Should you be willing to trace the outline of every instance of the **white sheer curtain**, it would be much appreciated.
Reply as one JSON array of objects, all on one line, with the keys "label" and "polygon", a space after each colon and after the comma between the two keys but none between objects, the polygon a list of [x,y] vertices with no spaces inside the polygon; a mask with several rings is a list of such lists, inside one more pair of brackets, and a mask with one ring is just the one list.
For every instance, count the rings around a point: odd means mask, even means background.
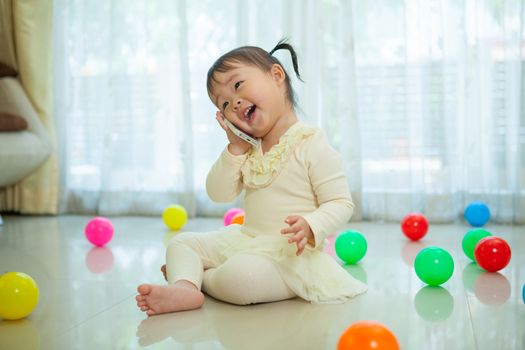
[{"label": "white sheer curtain", "polygon": [[194,211],[192,119],[189,85],[190,81],[184,2],[166,1],[78,1],[56,0],[54,22],[54,72],[56,97],[55,108],[57,114],[61,157],[62,191],[62,212],[96,212],[107,215],[128,213],[141,214],[159,213],[170,202],[182,203],[190,212]]},{"label": "white sheer curtain", "polygon": [[[205,92],[206,70],[220,54],[240,45],[256,45],[270,50],[281,37],[288,37],[298,51],[300,69],[306,83],[292,80],[299,97],[301,119],[326,129],[333,145],[340,151],[359,212],[357,216],[365,219],[398,220],[409,211],[424,211],[432,221],[452,221],[458,219],[469,200],[482,200],[488,203],[496,221],[525,223],[525,119],[523,105],[523,1],[432,0],[316,1],[239,0],[235,1],[119,1],[55,0],[54,47],[55,106],[60,134],[63,212],[95,212],[103,214],[158,214],[169,202],[184,204],[192,215],[221,215],[229,205],[218,205],[207,199],[204,186],[207,171],[225,145],[226,138],[213,119],[215,111]],[[288,54],[278,54],[291,74]]]},{"label": "white sheer curtain", "polygon": [[393,1],[355,2],[355,23],[356,42],[355,49],[357,79],[358,113],[362,141],[363,187],[363,212],[367,218],[398,219],[409,210],[425,211],[433,221],[450,221],[458,218],[469,201],[482,200],[488,204],[496,221],[525,223],[525,152],[525,120],[522,103],[523,89],[523,1]]}]

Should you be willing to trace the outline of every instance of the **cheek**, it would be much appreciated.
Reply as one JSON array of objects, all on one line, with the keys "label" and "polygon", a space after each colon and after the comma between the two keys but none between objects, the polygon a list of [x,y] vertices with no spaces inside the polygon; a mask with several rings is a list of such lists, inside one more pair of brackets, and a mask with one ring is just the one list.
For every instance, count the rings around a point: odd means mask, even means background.
[{"label": "cheek", "polygon": [[273,102],[274,104],[276,100],[275,100],[278,95],[276,91],[269,86],[260,86],[253,90],[254,91],[253,95],[255,100],[254,103],[259,104],[265,104],[265,108],[272,107]]}]

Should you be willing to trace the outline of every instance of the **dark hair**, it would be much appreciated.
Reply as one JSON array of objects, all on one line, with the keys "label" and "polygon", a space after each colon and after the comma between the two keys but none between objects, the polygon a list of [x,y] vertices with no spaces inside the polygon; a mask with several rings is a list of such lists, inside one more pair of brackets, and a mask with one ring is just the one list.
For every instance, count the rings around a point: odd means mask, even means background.
[{"label": "dark hair", "polygon": [[218,72],[224,73],[236,67],[236,63],[242,63],[255,66],[268,73],[274,64],[280,65],[283,69],[285,73],[285,79],[287,94],[287,99],[294,109],[297,104],[295,92],[292,87],[290,78],[280,61],[272,55],[274,52],[281,49],[285,49],[289,51],[291,55],[293,67],[296,75],[299,80],[303,81],[299,73],[296,53],[293,47],[288,43],[286,39],[282,39],[278,43],[270,52],[255,46],[243,46],[230,51],[217,59],[208,71],[207,76],[207,85],[208,95],[212,91],[213,83],[217,81],[214,75]]}]

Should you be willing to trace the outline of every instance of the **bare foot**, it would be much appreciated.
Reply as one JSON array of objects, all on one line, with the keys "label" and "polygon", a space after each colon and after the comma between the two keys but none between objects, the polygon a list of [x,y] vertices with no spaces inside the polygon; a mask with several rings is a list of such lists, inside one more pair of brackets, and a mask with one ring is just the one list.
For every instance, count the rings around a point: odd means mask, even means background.
[{"label": "bare foot", "polygon": [[170,285],[159,285],[141,284],[137,289],[139,294],[136,297],[137,305],[141,311],[145,312],[150,316],[165,313],[189,310],[200,308],[204,302],[204,296],[202,292],[195,287],[192,283],[185,281],[178,281],[174,284]]}]

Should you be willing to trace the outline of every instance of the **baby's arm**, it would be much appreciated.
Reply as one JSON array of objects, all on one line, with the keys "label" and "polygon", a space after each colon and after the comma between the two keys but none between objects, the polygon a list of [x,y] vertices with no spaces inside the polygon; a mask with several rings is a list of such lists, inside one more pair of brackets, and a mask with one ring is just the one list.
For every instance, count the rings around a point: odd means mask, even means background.
[{"label": "baby's arm", "polygon": [[353,213],[354,205],[351,196],[346,177],[343,172],[340,155],[330,146],[323,132],[319,132],[312,136],[312,139],[305,148],[305,155],[311,184],[316,196],[319,206],[316,211],[303,216],[310,226],[315,238],[315,247],[318,247],[328,235],[334,232],[349,221]]},{"label": "baby's arm", "polygon": [[207,193],[212,200],[216,202],[231,202],[239,195],[243,188],[242,181],[241,168],[247,157],[247,154],[239,155],[231,154],[227,146],[225,149],[209,171],[206,182]]},{"label": "baby's arm", "polygon": [[234,135],[226,125],[220,111],[216,112],[216,119],[220,126],[225,131],[230,142],[210,170],[207,177],[206,184],[207,192],[210,198],[216,202],[231,202],[239,195],[242,190],[242,185],[241,168],[247,157],[247,152],[250,147],[248,143]]}]

